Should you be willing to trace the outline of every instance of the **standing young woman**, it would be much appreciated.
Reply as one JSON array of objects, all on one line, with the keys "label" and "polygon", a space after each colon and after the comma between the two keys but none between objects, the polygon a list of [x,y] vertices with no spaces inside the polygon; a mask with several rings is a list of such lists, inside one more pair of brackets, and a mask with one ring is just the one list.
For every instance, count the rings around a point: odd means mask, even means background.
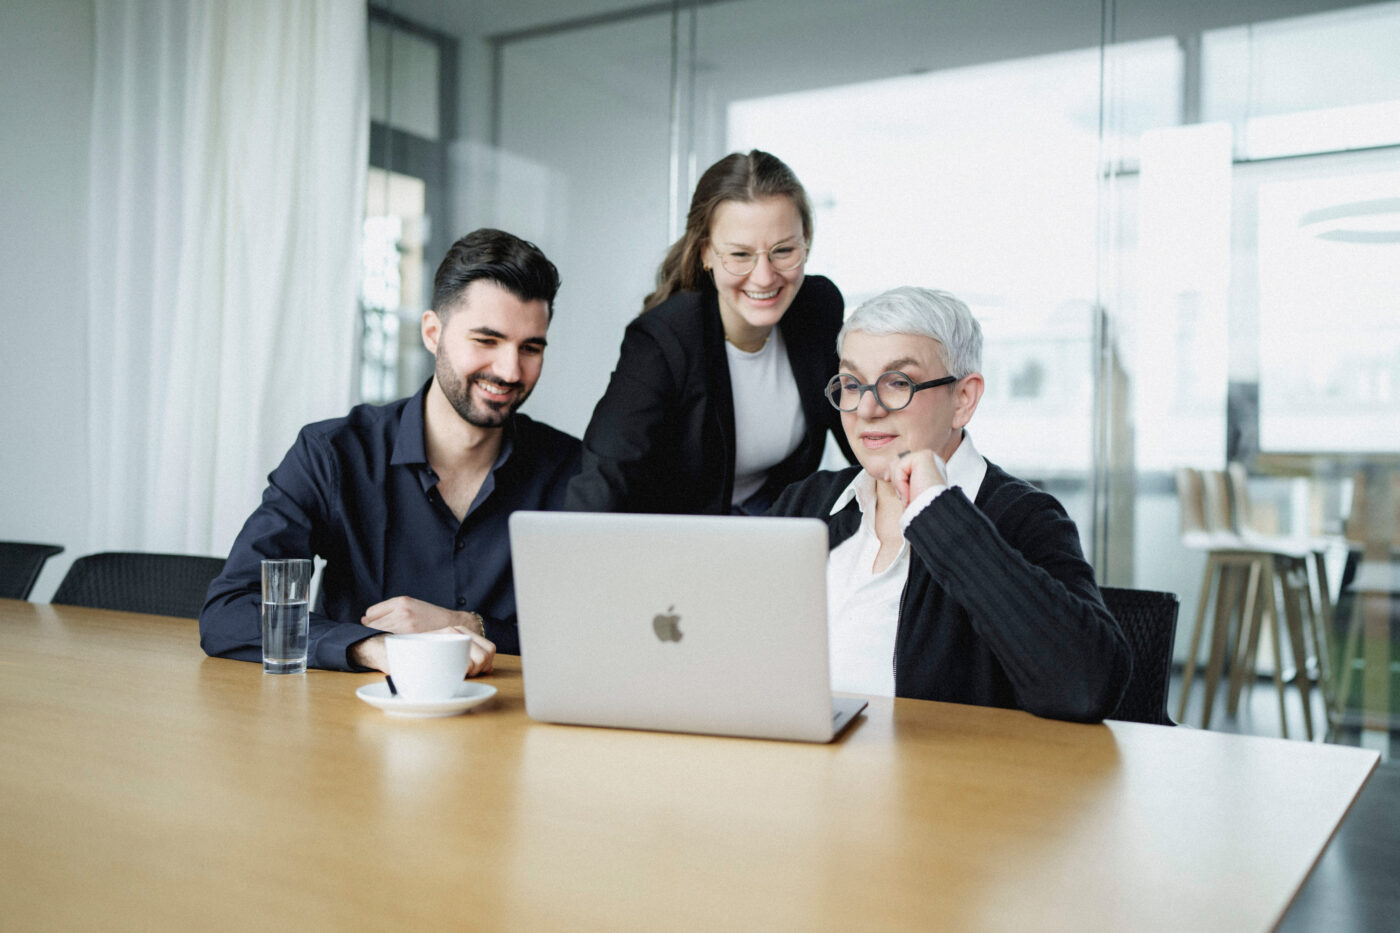
[{"label": "standing young woman", "polygon": [[822,390],[836,369],[835,339],[843,320],[843,296],[827,278],[803,275],[812,239],[811,210],[804,190],[789,168],[773,155],[756,150],[728,155],[705,171],[693,196],[683,237],[672,246],[658,273],[658,288],[644,302],[643,313],[627,326],[616,368],[585,433],[582,469],[567,489],[567,507],[578,510],[710,514],[761,513],[787,485],[817,469],[830,429],[850,459],[850,450]]}]

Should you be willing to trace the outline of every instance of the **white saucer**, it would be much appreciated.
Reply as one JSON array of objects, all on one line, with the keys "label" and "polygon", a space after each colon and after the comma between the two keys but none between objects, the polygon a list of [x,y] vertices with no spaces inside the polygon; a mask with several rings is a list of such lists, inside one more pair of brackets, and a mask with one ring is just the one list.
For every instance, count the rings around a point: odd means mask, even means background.
[{"label": "white saucer", "polygon": [[464,681],[457,689],[453,697],[443,700],[411,701],[390,693],[386,682],[380,681],[362,686],[356,690],[356,695],[364,701],[394,716],[417,718],[442,717],[456,715],[483,703],[496,695],[497,689],[490,685]]}]

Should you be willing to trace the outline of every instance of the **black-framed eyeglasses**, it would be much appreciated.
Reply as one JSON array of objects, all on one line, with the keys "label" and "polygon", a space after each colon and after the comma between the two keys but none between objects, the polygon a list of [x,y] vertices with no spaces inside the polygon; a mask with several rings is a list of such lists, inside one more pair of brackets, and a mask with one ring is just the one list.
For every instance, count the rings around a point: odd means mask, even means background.
[{"label": "black-framed eyeglasses", "polygon": [[867,390],[874,392],[877,402],[888,411],[898,411],[908,406],[916,392],[957,382],[958,377],[950,375],[933,380],[917,383],[904,373],[897,371],[889,371],[880,375],[873,384],[863,385],[852,375],[843,373],[832,377],[826,388],[826,397],[837,410],[848,412],[855,411]]},{"label": "black-framed eyeglasses", "polygon": [[721,264],[731,275],[742,276],[753,272],[757,265],[759,255],[766,254],[773,269],[784,272],[796,270],[805,260],[808,248],[803,243],[779,245],[767,250],[741,250],[721,251],[716,249]]}]

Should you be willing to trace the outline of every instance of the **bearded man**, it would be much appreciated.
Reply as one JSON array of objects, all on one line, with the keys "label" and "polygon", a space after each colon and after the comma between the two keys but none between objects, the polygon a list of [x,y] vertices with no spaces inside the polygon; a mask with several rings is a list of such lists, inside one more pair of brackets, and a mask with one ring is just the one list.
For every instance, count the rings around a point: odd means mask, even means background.
[{"label": "bearded man", "polygon": [[559,278],[557,269],[536,246],[501,230],[481,229],[460,238],[450,249],[435,275],[433,308],[422,314],[421,336],[435,360],[435,374],[415,395],[384,406],[358,405],[347,416],[306,426],[270,479],[260,504],[236,538],[222,574],[212,583],[199,620],[202,648],[211,656],[261,661],[260,561],[269,558],[322,558],[325,563],[310,625],[309,666],[343,670],[387,669],[384,644],[386,634],[447,630],[472,635],[471,675],[489,672],[496,652],[519,653],[506,520],[515,509],[562,509],[566,485],[579,468],[579,440],[517,412],[539,379]]}]

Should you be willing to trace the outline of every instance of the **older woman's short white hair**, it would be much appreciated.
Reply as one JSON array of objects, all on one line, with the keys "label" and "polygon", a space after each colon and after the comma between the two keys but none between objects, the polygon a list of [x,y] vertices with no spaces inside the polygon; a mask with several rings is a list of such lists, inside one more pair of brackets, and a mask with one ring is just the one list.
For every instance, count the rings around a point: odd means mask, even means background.
[{"label": "older woman's short white hair", "polygon": [[974,372],[981,372],[982,335],[980,325],[963,302],[947,292],[926,288],[906,286],[889,290],[863,303],[848,317],[837,338],[837,349],[840,356],[847,333],[858,331],[873,335],[907,334],[932,338],[940,344],[940,358],[949,374],[960,378]]}]

